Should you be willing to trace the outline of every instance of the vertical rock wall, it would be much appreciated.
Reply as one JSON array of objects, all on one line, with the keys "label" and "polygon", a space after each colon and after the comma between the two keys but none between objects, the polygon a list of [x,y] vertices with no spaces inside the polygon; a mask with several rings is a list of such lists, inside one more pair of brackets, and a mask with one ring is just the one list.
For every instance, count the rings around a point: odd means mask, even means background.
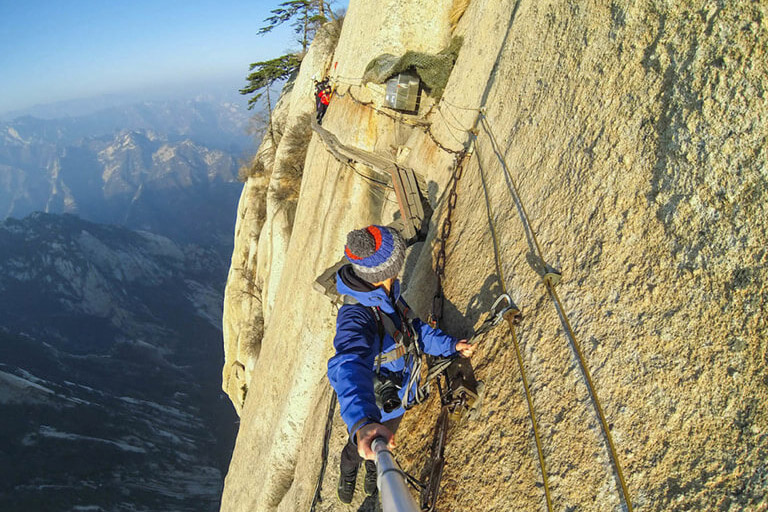
[{"label": "vertical rock wall", "polygon": [[[250,193],[256,185],[248,181],[240,208],[235,247],[225,303],[225,353],[224,386],[237,407],[241,407],[241,427],[222,503],[222,510],[298,510],[311,498],[311,475],[317,473],[316,465],[297,467],[297,458],[304,453],[316,453],[320,445],[317,433],[325,427],[322,421],[315,422],[315,408],[322,408],[328,397],[325,370],[335,324],[335,310],[327,299],[311,289],[315,277],[340,258],[346,233],[354,228],[391,217],[397,206],[392,189],[366,179],[364,166],[347,166],[334,159],[315,135],[308,149],[300,195],[292,213],[270,193],[280,185],[281,176],[272,174],[267,192],[263,225],[254,227],[255,216],[248,214],[261,201]],[[361,77],[368,62],[381,53],[413,47],[434,48],[448,38],[447,22],[434,23],[436,13],[447,19],[448,8],[437,1],[416,2],[405,6],[394,0],[386,2],[352,2],[344,24],[359,32],[351,37],[345,28],[332,60],[354,77]],[[342,93],[334,100],[323,126],[336,133],[342,143],[389,154],[410,135],[389,118],[374,116],[370,110]],[[275,113],[286,133],[304,112],[313,111],[311,76],[324,74],[331,66],[326,46],[316,38],[289,95],[281,100],[290,110]],[[255,269],[257,297],[244,293],[248,269]],[[395,37],[382,23],[381,11],[398,14],[390,18],[399,34]],[[273,168],[277,170],[285,149],[279,143]],[[255,318],[264,320],[262,337],[252,326]],[[255,483],[252,478],[254,468],[259,467],[263,477]],[[244,386],[247,390],[245,403],[241,406]],[[307,476],[295,476],[305,470]]]},{"label": "vertical rock wall", "polygon": [[273,109],[271,135],[268,129],[254,159],[261,170],[246,180],[238,207],[233,255],[226,287],[223,320],[225,359],[223,371],[223,389],[230,397],[239,414],[251,382],[254,367],[258,359],[265,331],[273,309],[285,260],[284,256],[290,239],[297,198],[281,191],[282,182],[286,180],[284,163],[295,149],[288,144],[280,144],[283,138],[314,113],[314,86],[312,80],[314,75],[322,76],[330,65],[329,59],[338,38],[337,28],[330,24],[318,32],[314,43],[302,62],[301,71],[283,92]]},{"label": "vertical rock wall", "polygon": [[[511,21],[486,104],[490,123],[541,242],[547,261],[565,273],[559,292],[585,354],[612,429],[635,505],[656,510],[737,509],[765,506],[766,416],[758,405],[766,399],[765,252],[765,137],[766,33],[765,6],[753,3],[680,7],[522,2],[508,5]],[[477,319],[474,304],[489,300],[482,287],[494,270],[479,172],[487,173],[509,288],[527,316],[520,329],[526,366],[530,373],[556,507],[608,511],[619,507],[617,485],[582,377],[552,304],[531,265],[531,252],[487,133],[481,129],[477,153],[461,184],[458,210],[468,215],[454,227],[449,253],[447,294],[456,308],[455,327],[462,326],[462,316]],[[528,510],[542,507],[543,494],[530,485],[540,480],[521,386],[507,334],[501,329],[477,357],[478,375],[488,384],[485,417],[454,432],[443,498],[448,509],[506,510],[511,503]],[[457,106],[477,105],[470,90],[462,91],[469,102],[458,103],[459,77],[468,76],[466,45],[445,96]],[[468,18],[483,26],[474,2]],[[495,468],[493,475],[477,477],[487,467]]]},{"label": "vertical rock wall", "polygon": [[[513,179],[548,263],[564,272],[558,289],[606,414],[634,505],[641,510],[766,510],[768,444],[766,326],[766,145],[768,5],[751,1],[668,3],[472,0],[456,31],[466,40],[441,102],[426,117],[435,138],[448,148],[461,148],[482,104],[489,120],[478,129],[476,149],[462,177],[448,250],[446,331],[466,335],[500,291],[487,217],[497,225],[505,284],[525,315],[519,330],[525,368],[529,375],[556,510],[621,510],[620,494],[604,438],[571,343],[536,270],[533,253],[507,185]],[[289,241],[272,254],[268,267],[282,254],[280,276],[269,283],[275,306],[249,369],[250,381],[238,441],[225,488],[222,510],[308,510],[320,468],[319,454],[329,392],[324,373],[333,334],[335,309],[310,286],[316,275],[339,258],[346,231],[370,222],[390,222],[394,210],[392,194],[362,177],[366,169],[339,164],[313,137]],[[480,419],[452,426],[439,510],[545,510],[540,473],[518,369],[506,326],[485,337],[473,361],[487,391]],[[339,77],[360,77],[367,62],[384,51],[439,49],[449,40],[448,2],[352,2],[335,55]],[[410,151],[407,162],[430,182],[437,225],[445,212],[443,196],[453,159],[419,128],[405,127],[353,100],[370,93],[352,85],[352,96],[338,95],[323,124],[347,144],[385,154],[404,144]],[[408,414],[399,435],[399,458],[407,471],[420,473],[438,406],[434,401]],[[431,293],[434,226],[425,245],[411,254],[407,281],[409,302],[425,317]],[[337,417],[320,510],[345,510],[335,502],[336,465],[345,434]],[[241,209],[259,200],[244,194]],[[489,192],[490,214],[483,190],[483,176]],[[228,294],[227,308],[237,307],[235,296]]]}]

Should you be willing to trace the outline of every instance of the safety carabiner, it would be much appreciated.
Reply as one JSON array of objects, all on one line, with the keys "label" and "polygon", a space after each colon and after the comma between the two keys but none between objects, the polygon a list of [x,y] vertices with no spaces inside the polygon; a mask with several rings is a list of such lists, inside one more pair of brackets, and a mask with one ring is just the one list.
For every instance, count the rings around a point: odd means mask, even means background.
[{"label": "safety carabiner", "polygon": [[[517,309],[514,303],[508,293],[503,293],[496,299],[492,306],[490,310],[490,316],[491,314],[493,319],[490,325],[494,326],[501,322],[504,318],[504,314],[512,309]],[[499,307],[502,301],[506,301],[506,305],[500,308]]]},{"label": "safety carabiner", "polygon": [[511,315],[514,323],[519,322],[522,317],[519,309],[513,301],[508,293],[502,293],[495,301],[490,309],[486,318],[468,341],[471,344],[475,343],[480,335],[484,334],[497,325],[508,316]]}]

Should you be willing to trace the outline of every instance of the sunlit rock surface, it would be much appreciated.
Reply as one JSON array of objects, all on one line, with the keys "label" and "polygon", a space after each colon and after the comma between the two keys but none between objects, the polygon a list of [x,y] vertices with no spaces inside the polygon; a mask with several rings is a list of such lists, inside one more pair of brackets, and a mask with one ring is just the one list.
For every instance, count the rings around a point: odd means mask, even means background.
[{"label": "sunlit rock surface", "polygon": [[[755,2],[672,4],[585,3],[472,0],[454,32],[465,40],[441,102],[420,117],[431,123],[431,134],[447,149],[461,149],[482,105],[488,120],[479,126],[476,147],[460,182],[448,250],[445,330],[467,335],[500,291],[488,218],[497,226],[505,284],[525,316],[518,333],[534,400],[556,510],[622,510],[621,495],[598,419],[573,349],[537,271],[535,257],[508,188],[514,180],[547,263],[564,273],[557,291],[573,328],[607,417],[634,507],[641,510],[765,510],[768,449],[766,330],[766,145],[768,6]],[[242,400],[227,383],[228,368],[237,360],[247,387],[237,444],[224,489],[222,511],[308,510],[317,484],[323,431],[330,392],[324,373],[334,329],[335,308],[310,285],[316,276],[340,257],[346,231],[373,222],[389,223],[396,210],[393,194],[332,157],[315,135],[309,145],[301,190],[291,225],[272,251],[247,252],[263,229],[247,213],[271,199],[253,196],[254,182],[245,184],[228,289],[246,289],[239,268],[281,269],[267,282],[262,269],[256,298],[228,293],[225,308],[225,351],[233,355],[244,346],[241,332],[251,332],[246,357],[228,356],[224,385],[239,408]],[[450,40],[449,2],[352,0],[339,43],[329,61],[337,63],[338,90],[323,124],[344,143],[393,157],[400,146],[408,148],[406,163],[427,179],[435,216],[427,243],[411,252],[404,277],[410,304],[425,317],[433,294],[432,256],[453,158],[419,128],[400,123],[355,101],[375,99],[373,91],[354,85],[372,58],[409,49],[437,51]],[[506,326],[484,337],[473,363],[487,390],[479,420],[452,426],[450,433],[439,510],[545,510],[544,493],[519,372]],[[406,470],[418,475],[424,464],[439,403],[433,401],[407,414],[399,435],[398,458]],[[335,500],[336,470],[345,432],[336,414],[329,463],[317,511],[348,510]],[[305,78],[318,70],[303,68],[289,98],[312,95]],[[491,209],[487,209],[481,178],[486,179]]]}]

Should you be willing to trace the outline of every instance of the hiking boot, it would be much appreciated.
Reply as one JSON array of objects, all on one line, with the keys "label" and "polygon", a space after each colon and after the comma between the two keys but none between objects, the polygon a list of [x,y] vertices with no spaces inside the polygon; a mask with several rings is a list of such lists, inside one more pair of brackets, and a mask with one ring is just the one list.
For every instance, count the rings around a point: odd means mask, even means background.
[{"label": "hiking boot", "polygon": [[355,468],[354,472],[349,475],[340,474],[338,483],[337,492],[338,497],[341,502],[349,505],[353,499],[356,484],[357,468]]},{"label": "hiking boot", "polygon": [[364,491],[367,496],[371,496],[377,493],[377,472],[375,462],[368,460],[365,461],[366,473],[364,483]]}]

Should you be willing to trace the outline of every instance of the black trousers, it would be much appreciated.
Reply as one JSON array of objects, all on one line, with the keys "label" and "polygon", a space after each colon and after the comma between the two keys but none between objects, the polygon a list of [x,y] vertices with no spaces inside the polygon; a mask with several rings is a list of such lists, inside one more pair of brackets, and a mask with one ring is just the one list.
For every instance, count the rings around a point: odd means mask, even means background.
[{"label": "black trousers", "polygon": [[321,104],[318,100],[317,117],[317,121],[320,125],[328,107],[328,105]]},{"label": "black trousers", "polygon": [[[360,457],[357,450],[357,446],[349,440],[342,451],[340,461],[340,471],[342,475],[352,475],[357,471],[360,464],[364,459]],[[383,425],[389,429],[393,434],[396,433],[403,416],[401,416],[383,422]],[[372,461],[366,461],[366,469],[369,471],[375,471],[375,463]]]}]

